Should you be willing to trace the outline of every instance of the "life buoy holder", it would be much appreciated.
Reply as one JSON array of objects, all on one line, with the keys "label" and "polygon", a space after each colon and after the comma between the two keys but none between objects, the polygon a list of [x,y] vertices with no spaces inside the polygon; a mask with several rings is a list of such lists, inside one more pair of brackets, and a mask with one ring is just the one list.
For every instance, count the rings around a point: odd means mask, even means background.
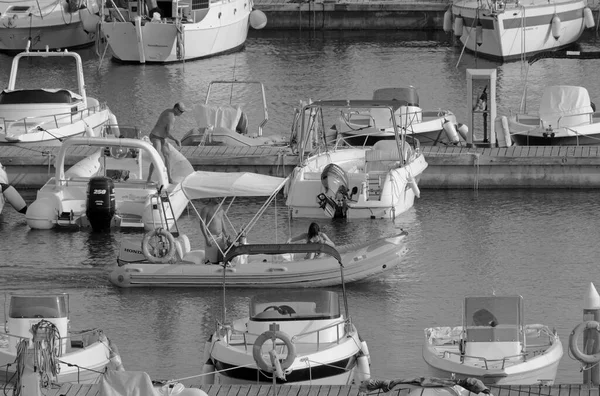
[{"label": "life buoy holder", "polygon": [[569,349],[573,356],[580,362],[590,364],[594,364],[600,362],[600,352],[592,355],[588,355],[583,353],[579,348],[577,344],[580,335],[586,330],[595,330],[600,332],[600,323],[593,321],[587,321],[579,324],[571,333],[569,337]]},{"label": "life buoy holder", "polygon": [[[142,251],[145,257],[152,263],[168,263],[175,257],[176,251],[176,244],[173,235],[167,230],[163,228],[155,228],[157,229],[147,232],[145,235],[142,242]],[[165,253],[164,249],[159,249],[161,255],[159,256],[152,254],[151,249],[150,242],[152,238],[158,238],[160,242],[159,243],[163,245],[168,245]],[[152,252],[157,249],[152,248]]]},{"label": "life buoy holder", "polygon": [[265,359],[262,354],[262,345],[269,340],[273,340],[280,339],[286,345],[288,353],[286,357],[280,364],[282,370],[285,370],[292,365],[296,357],[296,350],[288,335],[280,331],[264,331],[256,340],[253,345],[253,357],[256,362],[258,367],[262,370],[270,373],[274,372],[272,364]]}]

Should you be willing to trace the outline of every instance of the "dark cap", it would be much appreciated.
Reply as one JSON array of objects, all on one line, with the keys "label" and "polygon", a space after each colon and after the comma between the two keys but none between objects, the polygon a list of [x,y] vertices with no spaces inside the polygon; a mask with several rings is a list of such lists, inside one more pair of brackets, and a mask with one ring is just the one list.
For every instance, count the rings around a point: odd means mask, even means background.
[{"label": "dark cap", "polygon": [[176,109],[182,113],[186,111],[186,107],[185,106],[182,102],[179,102],[175,104],[174,107]]}]

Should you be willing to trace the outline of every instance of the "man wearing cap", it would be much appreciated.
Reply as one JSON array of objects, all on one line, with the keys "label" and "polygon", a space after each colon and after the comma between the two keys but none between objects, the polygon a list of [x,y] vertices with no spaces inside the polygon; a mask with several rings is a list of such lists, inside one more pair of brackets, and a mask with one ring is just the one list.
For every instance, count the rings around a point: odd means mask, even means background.
[{"label": "man wearing cap", "polygon": [[[169,165],[169,143],[165,140],[168,138],[174,141],[180,149],[181,145],[181,141],[172,135],[174,125],[175,117],[184,113],[187,110],[182,102],[178,102],[171,108],[164,110],[160,115],[156,124],[150,133],[149,138],[154,147],[162,157],[166,167],[169,180],[169,183],[172,183]],[[154,166],[151,162],[147,181],[150,182],[154,167]]]}]

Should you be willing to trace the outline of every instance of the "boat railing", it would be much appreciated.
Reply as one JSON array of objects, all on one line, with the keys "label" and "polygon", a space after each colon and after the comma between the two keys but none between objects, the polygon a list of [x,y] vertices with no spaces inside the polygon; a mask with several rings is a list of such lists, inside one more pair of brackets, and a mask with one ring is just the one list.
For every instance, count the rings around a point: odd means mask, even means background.
[{"label": "boat railing", "polygon": [[447,358],[451,355],[455,355],[460,357],[460,362],[464,364],[466,359],[473,359],[478,360],[483,362],[486,370],[490,370],[488,363],[498,362],[502,362],[501,368],[504,369],[507,361],[509,361],[518,358],[523,359],[525,362],[527,359],[527,353],[522,353],[514,355],[504,357],[500,359],[490,359],[483,357],[479,356],[467,355],[463,353],[459,352],[449,351],[443,351],[443,358]]},{"label": "boat railing", "polygon": [[[346,336],[347,330],[345,329],[350,328],[351,321],[347,318],[346,320],[333,323],[315,330],[297,334],[291,337],[292,343],[296,343],[301,338],[307,337],[313,334],[317,334],[317,350],[320,350],[321,345],[320,336],[321,332],[328,330],[334,327],[337,327],[336,339],[335,341],[338,345],[342,339]],[[255,338],[261,335],[252,333],[245,330],[240,330],[230,325],[217,324],[217,333],[227,341],[227,345],[229,345],[234,335],[241,336],[243,340],[243,344],[247,352],[248,348],[252,348],[253,344],[248,341],[249,336]],[[340,326],[344,330],[340,331]]]},{"label": "boat railing", "polygon": [[[107,103],[100,103],[102,104],[87,107],[85,109],[62,113],[49,115],[25,117],[21,119],[15,120],[8,119],[5,117],[0,117],[0,133],[5,133],[8,131],[8,127],[15,128],[22,124],[24,133],[30,133],[42,131],[44,129],[36,126],[40,124],[45,124],[49,122],[53,124],[52,128],[59,128],[61,124],[65,124],[64,120],[69,119],[69,123],[73,123],[84,119],[84,118],[107,109]],[[46,119],[49,121],[40,121]],[[34,129],[30,131],[30,128],[36,128]]]},{"label": "boat railing", "polygon": [[[96,329],[92,329],[77,331],[71,331],[64,337],[59,337],[59,341],[70,341],[72,346],[81,347],[86,347],[100,340],[103,333],[101,329],[94,328]],[[11,339],[17,339],[17,345],[22,340],[26,340],[31,339],[31,337],[23,336],[4,332],[0,334],[0,349],[7,349]]]}]

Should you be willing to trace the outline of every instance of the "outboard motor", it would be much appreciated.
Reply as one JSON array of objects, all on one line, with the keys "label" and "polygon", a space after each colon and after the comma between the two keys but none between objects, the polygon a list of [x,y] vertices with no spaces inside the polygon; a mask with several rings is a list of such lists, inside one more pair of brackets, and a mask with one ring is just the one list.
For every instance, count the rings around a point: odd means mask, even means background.
[{"label": "outboard motor", "polygon": [[114,183],[112,179],[104,176],[97,176],[90,179],[88,185],[87,196],[86,215],[91,226],[94,231],[100,231],[110,229],[112,219],[115,213],[115,200]]},{"label": "outboard motor", "polygon": [[327,214],[333,218],[346,218],[348,193],[348,178],[346,172],[339,166],[335,164],[329,164],[322,170],[321,179],[322,184],[325,189],[325,193],[321,193],[317,197],[320,206]]}]

